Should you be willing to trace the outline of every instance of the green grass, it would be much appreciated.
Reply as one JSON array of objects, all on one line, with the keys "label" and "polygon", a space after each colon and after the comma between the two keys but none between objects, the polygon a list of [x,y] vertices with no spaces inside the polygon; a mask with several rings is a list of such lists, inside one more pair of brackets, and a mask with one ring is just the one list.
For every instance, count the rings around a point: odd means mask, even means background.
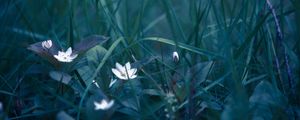
[{"label": "green grass", "polygon": [[[28,0],[0,1],[0,49],[2,53],[0,57],[0,101],[2,105],[0,109],[0,119],[56,119],[60,120],[71,119],[193,119],[211,119],[236,120],[245,119],[300,119],[299,69],[300,41],[300,2],[296,0],[137,0],[55,0],[48,1]],[[57,48],[65,50],[70,46],[74,48],[79,55],[72,63],[60,63],[50,54],[43,53],[32,45],[51,38]],[[123,64],[131,62],[139,77],[125,81],[117,78],[112,72],[116,62]],[[104,98],[116,101],[114,106],[107,110],[94,110],[94,101],[100,101]],[[180,61],[173,61],[172,54],[176,50],[179,54]],[[111,79],[117,79],[116,83],[111,87],[109,86]],[[93,81],[94,79],[100,88],[96,87]]]}]

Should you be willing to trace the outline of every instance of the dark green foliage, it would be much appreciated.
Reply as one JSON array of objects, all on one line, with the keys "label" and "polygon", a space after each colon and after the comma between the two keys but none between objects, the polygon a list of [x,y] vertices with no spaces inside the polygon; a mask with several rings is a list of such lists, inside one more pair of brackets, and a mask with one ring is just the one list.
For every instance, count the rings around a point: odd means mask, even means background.
[{"label": "dark green foliage", "polygon": [[[241,120],[254,119],[295,120],[300,119],[300,84],[299,80],[300,66],[300,2],[296,0],[50,0],[46,1],[32,0],[0,0],[0,52],[0,119],[51,120],[112,119],[118,120],[137,119],[155,120],[159,119],[210,120]],[[120,80],[112,72],[116,62],[123,64],[130,62],[132,68],[137,68],[137,77],[129,80]],[[57,55],[59,51],[66,51],[69,46],[73,48],[73,54],[78,54],[74,61],[67,63],[60,62],[52,55]],[[94,101],[99,102],[103,99],[114,100],[114,105],[109,110],[95,110]],[[53,40],[53,46],[49,49],[44,49],[41,42],[49,39]],[[179,61],[174,61],[172,54],[176,50],[179,55]],[[111,81],[117,79],[116,83],[110,86]]]}]

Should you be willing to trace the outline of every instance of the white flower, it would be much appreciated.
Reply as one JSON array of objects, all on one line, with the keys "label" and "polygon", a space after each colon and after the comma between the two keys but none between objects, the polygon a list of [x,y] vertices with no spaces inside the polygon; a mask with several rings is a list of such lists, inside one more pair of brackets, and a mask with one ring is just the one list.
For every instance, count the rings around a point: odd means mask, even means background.
[{"label": "white flower", "polygon": [[66,52],[60,51],[58,51],[58,55],[54,55],[54,56],[58,61],[63,62],[72,62],[74,58],[75,59],[77,56],[77,54],[73,54],[72,56],[72,49],[73,48],[69,47]]},{"label": "white flower", "polygon": [[126,66],[123,66],[118,63],[116,63],[116,69],[114,68],[112,68],[112,72],[120,79],[124,80],[133,79],[137,77],[138,76],[134,74],[138,71],[137,70],[136,68],[132,68],[131,70],[131,67],[130,62],[128,62],[124,65]]},{"label": "white flower", "polygon": [[3,105],[1,101],[0,103],[0,113],[1,113],[3,109]]},{"label": "white flower", "polygon": [[173,53],[173,59],[175,62],[179,61],[179,56],[177,52],[175,50]]},{"label": "white flower", "polygon": [[94,102],[95,108],[93,109],[97,110],[101,109],[102,110],[106,110],[112,107],[114,103],[114,100],[108,101],[104,99],[99,103],[95,101]]},{"label": "white flower", "polygon": [[111,79],[111,81],[109,85],[109,87],[110,89],[113,85],[114,84],[116,83],[117,79]]},{"label": "white flower", "polygon": [[177,102],[177,98],[175,97],[174,93],[170,92],[168,92],[165,97],[165,98],[169,104],[172,104]]},{"label": "white flower", "polygon": [[172,92],[168,92],[166,95],[166,97],[171,98],[175,96]]},{"label": "white flower", "polygon": [[42,47],[46,49],[48,49],[52,47],[52,40],[47,40],[42,42]]}]

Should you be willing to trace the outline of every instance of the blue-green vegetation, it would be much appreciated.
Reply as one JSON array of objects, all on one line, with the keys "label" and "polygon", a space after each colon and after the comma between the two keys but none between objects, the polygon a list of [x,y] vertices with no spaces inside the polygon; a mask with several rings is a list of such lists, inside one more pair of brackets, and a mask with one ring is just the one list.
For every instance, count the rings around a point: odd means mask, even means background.
[{"label": "blue-green vegetation", "polygon": [[98,120],[102,119],[113,120],[203,120],[296,120],[300,119],[300,58],[300,0],[295,0],[0,0],[0,120]]}]

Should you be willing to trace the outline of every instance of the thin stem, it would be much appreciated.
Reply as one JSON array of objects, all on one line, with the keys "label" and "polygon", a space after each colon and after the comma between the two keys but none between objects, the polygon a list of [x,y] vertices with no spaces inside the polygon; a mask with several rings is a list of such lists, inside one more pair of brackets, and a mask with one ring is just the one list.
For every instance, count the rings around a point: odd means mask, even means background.
[{"label": "thin stem", "polygon": [[[274,18],[276,27],[277,39],[279,42],[280,47],[282,47],[283,36],[279,22],[279,21],[276,14],[275,10],[272,5],[270,1],[271,0],[266,0],[268,6],[271,11]],[[295,82],[292,78],[292,71],[290,67],[286,49],[284,49],[284,60],[286,68],[288,75],[289,85],[291,92],[292,96],[296,95],[295,94]],[[275,58],[276,62],[276,66],[278,70],[280,66],[279,65],[279,61],[277,57]]]}]

